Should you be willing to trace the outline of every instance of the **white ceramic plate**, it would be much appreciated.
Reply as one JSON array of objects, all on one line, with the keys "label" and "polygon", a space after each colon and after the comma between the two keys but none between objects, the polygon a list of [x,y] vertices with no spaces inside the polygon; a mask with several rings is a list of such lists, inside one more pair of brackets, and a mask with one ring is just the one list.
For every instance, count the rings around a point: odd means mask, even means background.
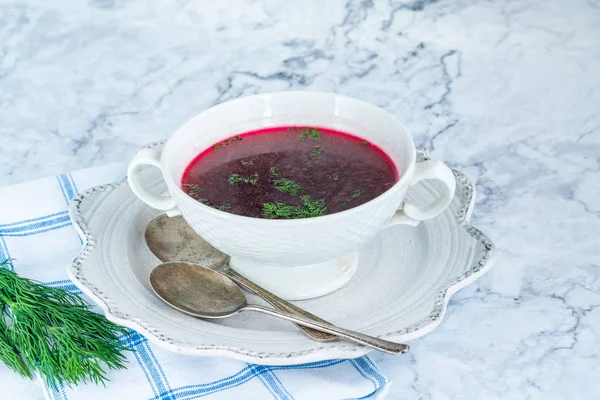
[{"label": "white ceramic plate", "polygon": [[[148,222],[161,212],[149,208],[135,197],[125,180],[93,188],[74,198],[69,207],[71,217],[85,242],[84,248],[69,267],[69,275],[76,285],[102,307],[108,319],[136,330],[157,344],[175,352],[201,356],[224,356],[258,364],[279,365],[303,363],[329,359],[358,357],[367,353],[370,349],[342,341],[321,343],[310,340],[290,323],[254,313],[242,313],[226,320],[214,321],[199,320],[176,311],[156,297],[149,286],[149,272],[159,263],[146,246],[143,233]],[[441,322],[449,297],[490,269],[495,253],[494,245],[483,233],[468,225],[474,202],[474,187],[462,173],[454,171],[457,182],[457,192],[452,204],[443,214],[416,227],[396,226],[383,231],[371,242],[359,251],[359,264],[357,273],[347,285],[333,293],[319,298],[296,302],[303,308],[340,326],[398,342],[411,341],[431,331]],[[409,190],[408,200],[414,203],[431,201],[435,196],[436,186],[427,182]],[[141,178],[159,193],[166,189],[156,169],[147,169],[141,172]],[[262,303],[255,296],[249,295],[250,302]],[[150,146],[163,146],[161,141]],[[421,160],[426,156],[420,151]]]}]

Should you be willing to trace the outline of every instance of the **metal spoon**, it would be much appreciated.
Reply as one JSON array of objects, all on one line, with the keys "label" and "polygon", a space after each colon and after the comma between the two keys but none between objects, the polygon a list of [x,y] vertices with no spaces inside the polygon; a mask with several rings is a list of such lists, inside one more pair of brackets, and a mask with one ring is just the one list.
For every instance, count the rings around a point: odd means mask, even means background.
[{"label": "metal spoon", "polygon": [[[239,285],[253,292],[279,310],[304,316],[306,318],[326,324],[330,323],[282,299],[239,274],[227,265],[229,257],[213,247],[198,235],[186,222],[181,216],[168,217],[164,214],[153,219],[146,228],[145,233],[146,243],[153,254],[160,260],[164,262],[173,261],[183,261],[202,265],[208,268],[213,269],[227,276]],[[336,336],[303,326],[298,324],[298,327],[314,340],[325,342],[336,340]]]},{"label": "metal spoon", "polygon": [[187,314],[200,318],[212,319],[229,317],[241,311],[253,311],[260,312],[332,334],[342,338],[392,354],[404,354],[410,349],[407,345],[395,343],[331,325],[318,322],[295,315],[257,305],[249,305],[243,292],[231,279],[217,272],[199,265],[185,262],[168,262],[160,265],[151,272],[150,281],[152,288],[161,299],[171,306]]}]

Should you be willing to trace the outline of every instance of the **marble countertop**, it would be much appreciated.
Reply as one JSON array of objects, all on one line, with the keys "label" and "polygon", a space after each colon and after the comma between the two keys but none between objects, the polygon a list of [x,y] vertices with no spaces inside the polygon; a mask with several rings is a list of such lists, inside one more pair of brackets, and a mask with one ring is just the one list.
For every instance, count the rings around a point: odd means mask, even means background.
[{"label": "marble countertop", "polygon": [[[600,0],[529,0],[517,1],[446,0],[278,1],[170,1],[92,0],[85,2],[27,0],[12,3],[0,0],[0,135],[4,152],[0,160],[0,185],[131,158],[138,146],[167,136],[184,121],[202,109],[239,96],[275,90],[302,89],[339,92],[374,103],[402,119],[419,145],[430,148],[433,156],[464,172],[477,184],[478,196],[472,222],[495,241],[500,252],[494,270],[452,298],[445,321],[431,334],[413,343],[410,355],[398,358],[374,354],[375,359],[393,383],[388,399],[591,399],[600,397],[600,267],[597,247],[600,225]],[[23,398],[42,396],[37,384],[14,379],[2,368],[0,381],[23,387]]]}]

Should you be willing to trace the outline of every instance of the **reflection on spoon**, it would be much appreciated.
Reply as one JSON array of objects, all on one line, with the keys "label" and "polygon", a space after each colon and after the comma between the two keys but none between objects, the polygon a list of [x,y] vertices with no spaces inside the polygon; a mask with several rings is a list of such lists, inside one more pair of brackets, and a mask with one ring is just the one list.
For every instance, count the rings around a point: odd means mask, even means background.
[{"label": "reflection on spoon", "polygon": [[231,279],[219,273],[200,265],[184,262],[168,262],[160,265],[151,272],[150,281],[152,288],[161,299],[171,306],[187,314],[200,318],[212,319],[229,317],[239,312],[248,311],[260,312],[283,319],[324,332],[392,354],[405,354],[410,348],[406,345],[392,342],[308,319],[292,314],[256,305],[249,305],[243,292]]}]

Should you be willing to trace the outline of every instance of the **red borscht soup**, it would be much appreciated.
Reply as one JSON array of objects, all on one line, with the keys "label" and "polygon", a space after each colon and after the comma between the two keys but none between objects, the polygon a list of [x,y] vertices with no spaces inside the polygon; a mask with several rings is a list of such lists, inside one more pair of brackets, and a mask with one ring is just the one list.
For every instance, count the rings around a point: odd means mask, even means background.
[{"label": "red borscht soup", "polygon": [[197,156],[187,167],[182,178],[182,189],[191,197],[204,204],[226,212],[250,217],[276,219],[290,219],[314,217],[340,212],[360,205],[382,194],[398,180],[398,174],[392,160],[378,147],[361,138],[342,132],[318,127],[277,127],[248,132],[217,143]]}]

